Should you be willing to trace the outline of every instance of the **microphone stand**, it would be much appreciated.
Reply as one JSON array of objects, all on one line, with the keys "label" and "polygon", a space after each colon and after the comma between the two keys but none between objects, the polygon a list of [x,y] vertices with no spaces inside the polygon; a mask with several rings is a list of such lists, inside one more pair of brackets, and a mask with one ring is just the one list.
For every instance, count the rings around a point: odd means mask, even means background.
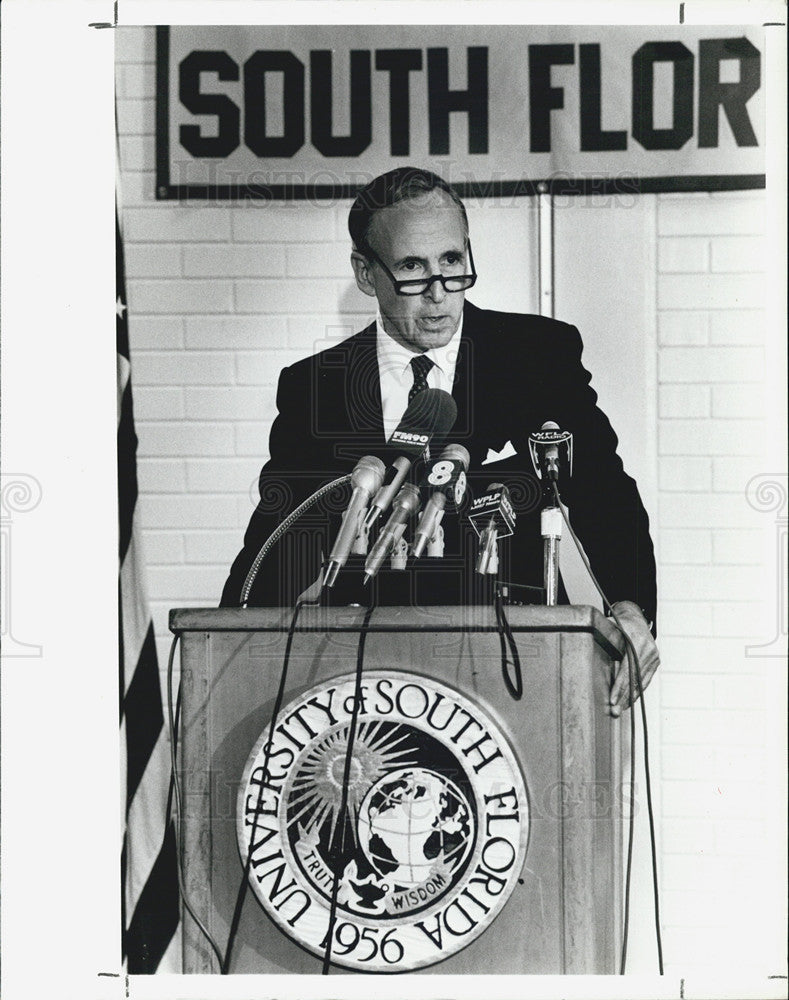
[{"label": "microphone stand", "polygon": [[429,558],[442,558],[444,554],[444,531],[440,518],[436,525],[435,531],[427,547],[427,554]]},{"label": "microphone stand", "polygon": [[544,474],[544,504],[541,513],[541,533],[543,540],[543,570],[546,605],[555,606],[558,600],[559,563],[559,551],[563,525],[562,513],[558,499],[558,487],[555,493],[552,485],[558,481],[558,451],[551,447],[546,454],[546,466]]},{"label": "microphone stand", "polygon": [[[546,596],[546,606],[556,606],[558,599],[559,564],[559,551],[563,525],[562,511],[559,505],[558,484],[558,449],[553,445],[546,449],[545,457],[546,463],[544,485],[544,504],[541,514],[541,533],[543,540],[543,559],[544,585]],[[557,490],[552,488],[557,483]]]},{"label": "microphone stand", "polygon": [[559,565],[559,552],[563,526],[563,515],[558,489],[560,449],[566,448],[567,464],[572,475],[572,433],[562,431],[554,421],[546,421],[539,432],[534,432],[529,438],[529,449],[534,469],[543,486],[543,505],[541,513],[541,535],[543,539],[543,570],[546,605],[555,606],[558,600]]},{"label": "microphone stand", "polygon": [[546,596],[546,605],[551,606],[556,606],[558,598],[559,559],[559,552],[563,521],[560,508],[553,502],[543,508],[541,515],[541,533],[543,540],[543,565],[544,585]]}]

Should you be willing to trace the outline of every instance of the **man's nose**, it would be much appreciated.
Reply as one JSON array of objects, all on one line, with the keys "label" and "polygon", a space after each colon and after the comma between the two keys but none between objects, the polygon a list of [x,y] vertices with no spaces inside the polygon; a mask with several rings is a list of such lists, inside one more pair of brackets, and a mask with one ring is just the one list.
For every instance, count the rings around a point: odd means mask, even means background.
[{"label": "man's nose", "polygon": [[446,297],[447,293],[439,276],[434,276],[432,282],[429,287],[425,290],[424,295],[434,302],[441,302]]}]

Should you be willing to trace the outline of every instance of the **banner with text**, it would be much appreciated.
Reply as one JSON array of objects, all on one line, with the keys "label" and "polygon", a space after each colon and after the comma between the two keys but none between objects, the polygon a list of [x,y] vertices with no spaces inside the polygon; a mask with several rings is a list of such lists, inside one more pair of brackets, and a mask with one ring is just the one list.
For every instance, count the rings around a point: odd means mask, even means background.
[{"label": "banner with text", "polygon": [[740,189],[764,187],[765,106],[763,29],[752,26],[585,26],[429,25],[327,26],[178,26],[157,28],[157,198],[348,198],[376,174],[409,163],[436,170],[466,196],[534,194],[539,191],[590,193]]}]

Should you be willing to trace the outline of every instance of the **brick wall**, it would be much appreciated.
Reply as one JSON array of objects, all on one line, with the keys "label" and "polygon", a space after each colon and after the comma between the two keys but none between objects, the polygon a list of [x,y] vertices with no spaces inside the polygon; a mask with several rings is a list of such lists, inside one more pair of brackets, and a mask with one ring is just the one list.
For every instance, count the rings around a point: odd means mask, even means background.
[{"label": "brick wall", "polygon": [[149,576],[149,590],[161,654],[167,645],[167,610],[174,605],[215,606],[257,497],[255,486],[262,461],[267,457],[268,435],[275,412],[275,386],[279,369],[314,351],[323,339],[341,340],[369,320],[369,302],[349,281],[344,225],[348,210],[344,203],[330,208],[256,203],[235,206],[200,204],[185,206],[155,202],[153,141],[154,29],[125,28],[117,33],[117,85],[124,226],[136,425],[139,439],[140,503]]},{"label": "brick wall", "polygon": [[776,937],[765,927],[766,897],[775,877],[770,849],[782,819],[772,800],[770,754],[780,753],[773,702],[782,661],[746,655],[746,646],[773,638],[780,600],[770,568],[774,522],[748,503],[745,489],[754,476],[779,469],[782,455],[770,451],[772,428],[766,354],[769,334],[765,312],[765,199],[761,192],[659,197],[657,215],[657,250],[659,543],[661,594],[661,724],[662,874],[666,952],[673,967],[716,973],[727,967],[758,973],[779,962]]},{"label": "brick wall", "polygon": [[[775,521],[746,502],[745,488],[753,476],[779,468],[779,455],[765,454],[768,378],[764,358],[769,333],[764,313],[764,196],[760,192],[657,197],[655,213],[657,262],[655,314],[658,334],[658,511],[653,520],[660,561],[661,637],[659,820],[667,972],[715,972],[733,964],[742,971],[778,972],[783,950],[775,935],[777,897],[763,901],[775,881],[773,848],[783,812],[774,794],[774,759],[780,760],[775,686],[779,661],[746,655],[746,645],[772,638],[776,611],[771,543]],[[256,498],[255,486],[274,413],[274,384],[280,367],[316,350],[324,338],[339,340],[368,321],[370,305],[347,276],[346,204],[331,207],[155,203],[153,138],[154,50],[152,29],[125,29],[117,32],[118,94],[133,379],[140,454],[141,507],[152,607],[164,664],[167,610],[174,606],[215,604]],[[649,895],[640,893],[641,923],[648,922]]]}]

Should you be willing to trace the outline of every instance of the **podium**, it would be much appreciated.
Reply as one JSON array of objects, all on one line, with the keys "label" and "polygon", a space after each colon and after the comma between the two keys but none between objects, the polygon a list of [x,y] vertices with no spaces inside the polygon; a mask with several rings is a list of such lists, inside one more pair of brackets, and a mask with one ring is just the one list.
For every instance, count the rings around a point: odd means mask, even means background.
[{"label": "podium", "polygon": [[[622,637],[612,623],[591,607],[510,607],[505,610],[522,666],[523,696],[515,701],[503,681],[500,635],[493,609],[485,607],[377,608],[364,638],[363,682],[346,815],[353,826],[345,847],[332,951],[335,972],[415,972],[421,974],[614,974],[620,943],[622,869],[619,723],[604,711]],[[182,783],[185,886],[192,906],[224,951],[240,886],[249,861],[247,892],[233,949],[231,973],[319,974],[328,903],[329,829],[336,819],[364,608],[304,608],[297,619],[277,734],[264,757],[292,614],[292,609],[177,609],[170,612],[170,629],[181,637],[181,716],[179,758]],[[183,972],[218,972],[215,956],[187,913],[183,913]]]}]

